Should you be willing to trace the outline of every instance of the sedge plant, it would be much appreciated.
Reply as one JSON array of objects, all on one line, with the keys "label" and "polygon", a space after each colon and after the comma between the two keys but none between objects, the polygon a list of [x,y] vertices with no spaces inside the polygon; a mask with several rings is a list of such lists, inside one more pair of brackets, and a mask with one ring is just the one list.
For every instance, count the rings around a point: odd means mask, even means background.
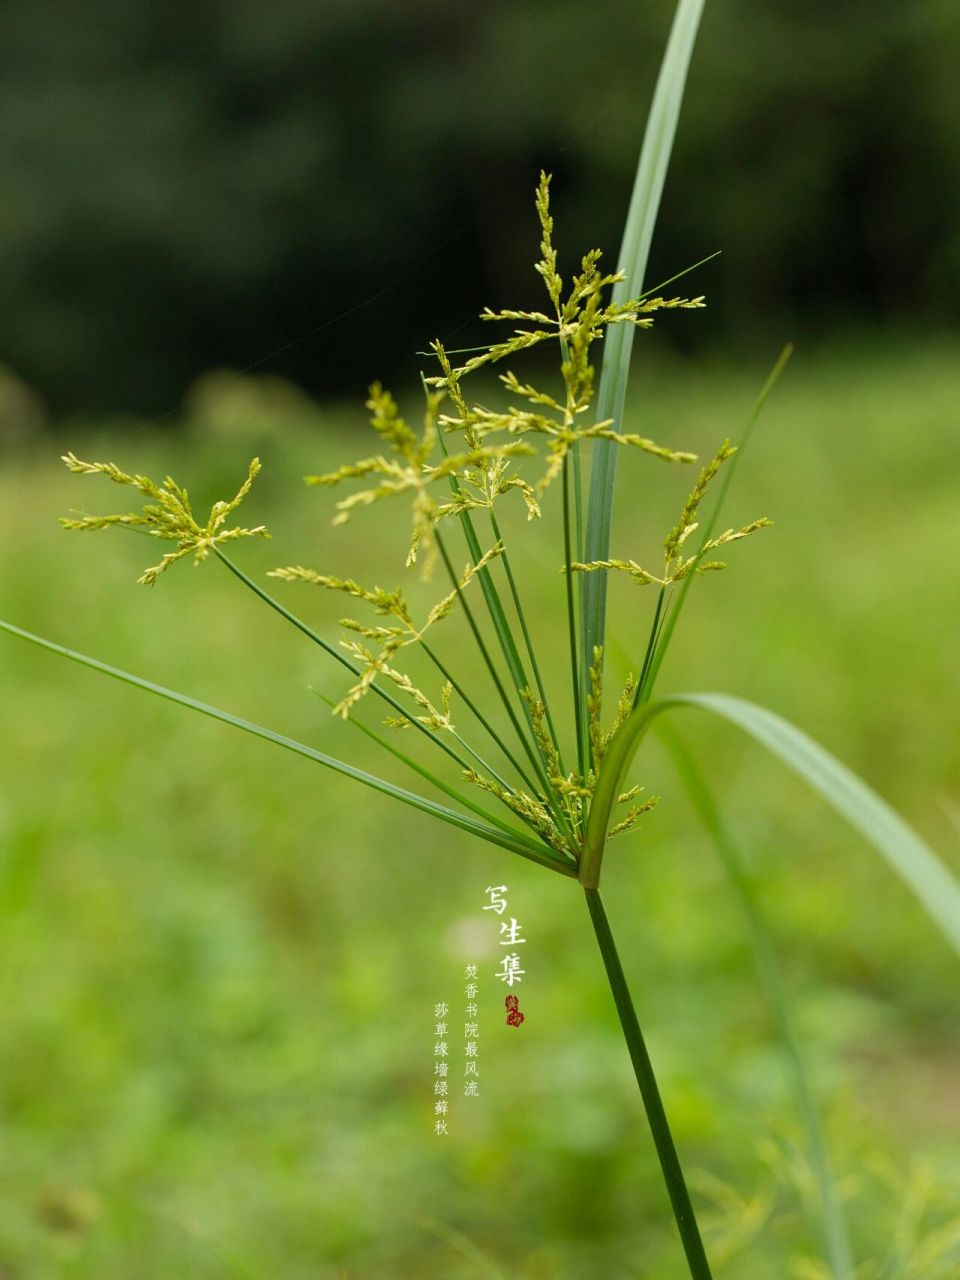
[{"label": "sedge plant", "polygon": [[[400,586],[367,585],[320,567],[291,563],[274,569],[275,590],[255,580],[233,559],[234,544],[269,536],[265,526],[231,523],[260,469],[255,458],[234,498],[215,503],[205,520],[194,513],[187,489],[169,476],[161,482],[68,453],[63,460],[78,475],[101,476],[144,500],[134,511],[64,519],[71,530],[92,531],[117,526],[155,538],[168,549],[139,579],[151,587],[180,559],[216,560],[346,671],[332,714],[355,723],[423,784],[410,790],[263,727],[1,622],[4,631],[273,743],[561,876],[583,894],[630,1056],[690,1277],[709,1280],[711,1270],[683,1169],[600,892],[609,841],[636,830],[657,801],[630,772],[650,725],[683,710],[710,711],[745,731],[797,773],[868,839],[916,895],[955,949],[960,953],[960,887],[934,854],[877,795],[822,748],[772,712],[730,696],[704,693],[657,694],[659,675],[689,592],[697,579],[724,569],[726,553],[770,524],[764,516],[724,529],[719,518],[737,463],[738,447],[724,438],[708,461],[630,430],[623,416],[633,338],[665,313],[702,307],[703,297],[669,297],[643,287],[646,261],[703,0],[680,0],[650,113],[617,269],[606,273],[598,250],[587,252],[573,275],[562,275],[554,242],[548,175],[535,188],[543,303],[536,310],[485,310],[482,320],[507,329],[482,348],[460,353],[433,341],[416,417],[405,415],[389,391],[374,383],[367,404],[376,443],[370,454],[307,480],[335,494],[335,523],[362,519],[365,508],[386,501],[409,511],[409,539],[382,571],[389,581],[406,570],[435,584],[433,606],[419,613]],[[852,1280],[856,1264],[830,1168],[813,1092],[768,934],[723,818],[693,760],[672,728],[668,739],[682,779],[741,900],[761,979],[782,1031],[818,1180],[825,1256],[834,1280]],[[537,620],[525,606],[514,564],[522,558],[524,530],[551,502],[561,509],[556,584],[564,599],[568,668],[561,686],[547,679],[537,644]],[[648,563],[617,535],[613,521],[616,464],[623,451],[643,456],[651,481],[678,486],[677,518],[662,535],[662,556]],[[649,603],[649,628],[624,685],[613,690],[605,676],[608,577],[627,578]],[[339,640],[320,634],[289,607],[295,591],[318,590],[344,597],[350,609]],[[559,369],[548,383],[530,381],[522,371],[525,353],[535,347],[552,350]],[[499,375],[501,402],[491,408],[471,394],[478,373]],[[461,614],[473,647],[449,646],[446,619]],[[760,396],[741,449],[787,356],[784,352]],[[414,653],[431,673],[429,681],[412,674]]]}]

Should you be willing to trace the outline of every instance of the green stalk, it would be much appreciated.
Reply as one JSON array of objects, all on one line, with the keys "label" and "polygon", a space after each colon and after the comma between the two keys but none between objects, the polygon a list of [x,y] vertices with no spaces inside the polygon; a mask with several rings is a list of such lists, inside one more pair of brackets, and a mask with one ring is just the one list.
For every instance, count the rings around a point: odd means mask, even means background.
[{"label": "green stalk", "polygon": [[[534,748],[530,754],[531,762],[540,780],[543,791],[554,815],[566,825],[553,801],[552,789],[547,770],[548,762],[533,732],[533,720],[531,710],[523,694],[531,689],[498,592],[488,565],[478,572],[482,593],[505,660],[526,718]],[[469,550],[476,564],[483,554],[469,512],[462,512],[461,521]]]},{"label": "green stalk", "polygon": [[[555,804],[547,771],[548,762],[533,730],[532,713],[523,694],[530,691],[530,686],[503,606],[489,567],[485,566],[477,574],[486,606],[503,656],[525,715],[533,744],[531,748],[525,735],[521,732],[521,739],[540,780],[544,794],[557,821],[569,831],[564,816]],[[459,517],[469,552],[476,565],[482,557],[482,552],[469,510],[462,510]],[[450,475],[451,490],[457,495],[461,490],[456,475]],[[439,438],[445,456],[449,456],[442,432]],[[440,538],[437,532],[437,541],[440,546]]]},{"label": "green stalk", "polygon": [[[515,579],[506,549],[504,549],[501,559],[507,578],[518,619],[540,699],[542,703],[549,732],[560,763],[562,772],[566,772],[563,765],[559,740],[551,714],[545,688]],[[489,513],[493,533],[496,541],[504,543],[492,506]]]},{"label": "green stalk", "polygon": [[581,451],[579,442],[575,442],[570,451],[573,461],[573,479],[575,526],[576,534],[575,541],[577,558],[579,562],[583,562],[585,553],[584,542],[583,497],[583,484]]},{"label": "green stalk", "polygon": [[660,295],[665,288],[721,255],[721,251],[717,250],[696,262],[676,273],[672,276],[654,286],[647,288],[638,296],[642,299],[646,299],[654,295]]},{"label": "green stalk", "polygon": [[[391,741],[354,716],[350,716],[347,722],[380,746],[384,750],[450,798],[455,800],[480,818],[510,835],[523,837],[523,833],[519,832],[497,814],[491,812],[478,804],[469,796],[459,791],[434,774],[419,762],[402,751]],[[318,696],[331,708],[335,705],[332,699],[318,692]],[[522,819],[522,815],[515,814],[514,816]]]},{"label": "green stalk", "polygon": [[[505,661],[518,696],[530,687],[507,617],[488,566],[484,566],[478,573],[485,602]],[[469,511],[463,511],[460,517],[469,551],[476,564],[483,554]]]},{"label": "green stalk", "polygon": [[[543,798],[556,824],[573,851],[576,845],[576,836],[565,812],[555,793],[549,777],[549,762],[542,746],[537,740],[534,730],[532,711],[524,694],[531,691],[504,609],[488,566],[478,570],[481,591],[503,655],[525,714],[529,732],[529,738],[522,728],[460,589],[458,580],[440,534],[436,530],[435,537],[449,575],[455,587],[473,633],[517,735],[539,779]],[[483,554],[468,509],[460,512],[460,521],[471,557],[477,565]],[[456,494],[461,490],[456,475],[450,475],[451,490]],[[439,438],[444,454],[449,455],[442,432]],[[534,793],[538,789],[528,783]]]},{"label": "green stalk", "polygon": [[[422,639],[420,647],[442,676],[451,686],[505,756],[521,777],[531,785],[522,767],[500,736],[432,648]],[[491,767],[485,764],[492,777],[511,792],[515,789]],[[472,748],[463,743],[474,756],[479,760]]]},{"label": "green stalk", "polygon": [[[517,716],[468,603],[459,585],[459,580],[442,538],[437,531],[436,540],[449,577],[457,592],[462,609],[488,671],[493,681],[509,719],[527,756],[536,771],[539,759],[532,747]],[[536,786],[525,771],[521,771],[521,776],[528,786],[536,791]]]},{"label": "green stalk", "polygon": [[[523,729],[494,666],[464,597],[450,559],[438,531],[435,536],[446,567],[456,589],[476,640],[480,647],[512,724],[538,778],[544,799],[558,827],[569,840],[574,840],[574,833],[549,781],[546,759],[534,735],[532,713],[521,692],[529,688],[509,625],[487,566],[477,572],[483,596],[522,704],[530,731],[529,739]],[[460,517],[470,553],[476,565],[483,556],[469,512],[463,512]],[[451,477],[456,492],[458,487],[455,477]]]},{"label": "green stalk", "polygon": [[599,892],[595,889],[586,889],[585,894],[595,933],[647,1116],[671,1205],[692,1280],[711,1280],[711,1272],[655,1076]]},{"label": "green stalk", "polygon": [[[264,601],[354,674],[359,674],[358,669],[333,646],[262,588],[216,547],[214,551],[227,568]],[[414,727],[422,732],[465,770],[470,770],[470,762],[447,744],[441,736],[415,718],[408,715],[402,704],[375,682],[371,688]],[[422,644],[423,648],[444,676],[464,699],[524,778],[525,774],[490,726],[426,644]],[[475,761],[511,793],[514,789],[455,731],[453,736]],[[456,793],[463,803],[472,806]]]},{"label": "green stalk", "polygon": [[661,586],[658,597],[647,646],[638,682],[633,704],[634,710],[643,701],[647,700],[644,693],[652,660],[660,633],[660,626],[665,598],[665,588]]},{"label": "green stalk", "polygon": [[589,734],[585,733],[583,704],[577,650],[577,629],[572,562],[570,506],[570,477],[569,458],[565,456],[563,462],[563,521],[566,593],[574,715],[576,732],[578,767],[582,778],[587,778],[588,764],[586,744],[589,740]]},{"label": "green stalk", "polygon": [[[566,585],[570,656],[573,678],[573,703],[576,726],[578,767],[582,777],[587,778],[588,767],[593,767],[593,743],[589,730],[587,711],[590,689],[588,681],[582,683],[577,654],[576,593],[579,594],[582,609],[582,594],[573,580],[571,565],[569,514],[570,502],[569,492],[568,459],[573,456],[575,542],[578,562],[583,562],[584,552],[582,469],[579,443],[575,441],[564,458],[563,471],[563,511]],[[574,411],[571,401],[570,385],[566,384],[567,411],[566,427],[572,427]],[[565,337],[560,337],[561,355],[564,367],[570,365],[569,345]],[[583,654],[583,668],[588,671],[592,661]],[[558,324],[562,324],[562,312],[558,306],[557,315]],[[583,621],[581,612],[579,622]]]},{"label": "green stalk", "polygon": [[[360,675],[359,669],[336,648],[290,611],[245,573],[215,545],[213,551],[224,565],[242,582],[262,600],[353,674]],[[470,769],[469,763],[437,734],[428,727],[411,718],[411,724],[456,762],[461,768]],[[406,708],[389,692],[375,682],[371,686],[371,691],[389,704],[402,718],[409,719]]]}]

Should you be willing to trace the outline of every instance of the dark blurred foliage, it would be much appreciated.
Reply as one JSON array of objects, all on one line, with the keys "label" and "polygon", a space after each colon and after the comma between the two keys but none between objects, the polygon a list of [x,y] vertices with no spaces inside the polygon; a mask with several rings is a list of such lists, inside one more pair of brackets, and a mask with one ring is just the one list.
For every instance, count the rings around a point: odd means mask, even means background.
[{"label": "dark blurred foliage", "polygon": [[[246,0],[5,0],[0,55],[0,232],[3,246],[0,357],[48,397],[56,411],[169,410],[200,371],[218,363],[288,374],[316,393],[359,392],[372,375],[392,376],[430,336],[472,335],[463,325],[486,302],[503,305],[531,298],[536,234],[531,195],[541,165],[555,172],[559,241],[567,259],[596,243],[615,256],[646,111],[673,8],[669,0],[509,0],[466,4],[448,0],[283,0],[272,7]],[[653,283],[717,248],[724,252],[689,284],[710,295],[711,311],[682,329],[734,343],[772,330],[778,338],[891,319],[938,326],[955,314],[960,293],[960,116],[956,80],[960,57],[960,6],[952,0],[708,0],[649,277]]]}]

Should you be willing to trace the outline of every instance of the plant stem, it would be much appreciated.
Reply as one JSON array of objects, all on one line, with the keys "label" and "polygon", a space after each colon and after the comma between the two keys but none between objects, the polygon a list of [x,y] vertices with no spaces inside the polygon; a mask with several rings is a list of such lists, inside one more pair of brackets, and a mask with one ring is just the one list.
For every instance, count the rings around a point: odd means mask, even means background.
[{"label": "plant stem", "polygon": [[576,731],[578,765],[581,777],[586,778],[588,772],[587,743],[589,736],[585,731],[580,682],[580,672],[577,653],[577,626],[572,565],[570,502],[570,473],[568,456],[563,459],[563,521],[566,591],[574,716]]},{"label": "plant stem", "polygon": [[633,705],[635,709],[643,701],[649,701],[648,697],[645,693],[649,671],[660,633],[661,618],[665,597],[665,588],[661,587],[659,593],[647,646],[635,695]]},{"label": "plant stem", "polygon": [[[215,545],[212,550],[224,566],[269,606],[325,651],[330,656],[355,675],[360,675],[359,669],[337,649],[284,606],[251,578]],[[411,719],[411,725],[421,732],[450,757],[463,769],[470,769],[469,763],[436,733],[415,719]],[[408,710],[391,694],[375,682],[371,687],[372,692],[386,702],[402,717],[409,719]]]},{"label": "plant stem", "polygon": [[[563,765],[559,740],[550,711],[545,687],[535,653],[516,583],[504,543],[504,551],[500,557],[506,574],[536,684],[543,707],[548,729],[561,766],[561,772],[566,772]],[[498,542],[505,543],[492,507],[489,513],[493,535]]]},{"label": "plant stem", "polygon": [[[521,765],[474,702],[435,652],[425,641],[421,640],[420,645],[425,655],[434,665],[442,676],[450,683],[454,690],[524,781],[530,786],[534,786]],[[489,766],[485,764],[491,775],[508,790],[512,792],[514,787]]]},{"label": "plant stem", "polygon": [[[358,669],[334,647],[261,587],[215,546],[214,552],[227,568],[266,603],[354,674],[359,674]],[[418,729],[434,742],[464,770],[470,770],[470,763],[438,735],[414,717],[408,716],[402,704],[375,682],[371,689],[399,713],[414,729]],[[422,647],[444,676],[454,687],[505,753],[520,775],[532,788],[533,784],[492,728],[425,642]],[[475,761],[510,793],[515,789],[475,751],[455,730],[453,736]],[[536,832],[536,827],[529,819],[517,814],[519,818]],[[461,596],[461,603],[466,605]]]},{"label": "plant stem", "polygon": [[[549,761],[536,736],[531,708],[525,696],[531,688],[489,566],[484,566],[477,574],[485,604],[505,662],[524,712],[534,747],[530,746],[521,730],[517,730],[523,740],[523,745],[540,780],[546,801],[558,825],[572,836],[561,807],[556,804],[549,776]],[[464,509],[459,514],[460,523],[468,549],[476,566],[481,560],[482,552],[469,509]],[[451,474],[449,479],[452,492],[456,495],[462,491],[457,475]],[[448,568],[448,573],[452,571],[438,531],[435,536]],[[444,455],[450,457],[442,432],[438,438]],[[505,703],[514,723],[514,718],[509,703]]]},{"label": "plant stem", "polygon": [[583,495],[582,463],[579,443],[574,443],[570,451],[573,461],[574,487],[574,504],[576,536],[575,540],[577,560],[583,562],[585,557],[584,542]]},{"label": "plant stem", "polygon": [[[532,715],[527,701],[520,697],[531,731],[532,745],[516,714],[460,586],[448,552],[438,530],[435,538],[447,571],[456,590],[472,633],[477,643],[506,710],[511,723],[540,782],[544,800],[562,834],[572,840],[573,833],[566,815],[558,803],[546,769],[546,760],[532,732]],[[482,592],[501,644],[501,649],[508,661],[518,694],[529,685],[524,677],[518,681],[516,673],[519,666],[519,658],[489,571],[486,567],[478,571]],[[468,511],[461,515],[461,522],[474,563],[478,563],[482,556]],[[510,661],[511,651],[515,660],[514,665]]]},{"label": "plant stem", "polygon": [[[485,809],[466,795],[458,791],[431,772],[418,762],[401,751],[392,743],[351,714],[347,722],[434,786],[482,819],[514,838],[524,838],[524,833],[519,832],[496,814]],[[332,709],[335,705],[332,699],[323,694],[319,694],[322,700]]]},{"label": "plant stem", "polygon": [[[535,753],[521,725],[471,610],[459,585],[459,580],[442,537],[436,532],[436,541],[448,575],[456,591],[467,622],[512,726],[534,770],[538,772],[539,757]],[[530,787],[534,786],[525,772],[520,774]]]},{"label": "plant stem", "polygon": [[653,1070],[599,892],[588,888],[585,894],[597,940],[635,1073],[692,1280],[711,1280],[711,1272]]}]

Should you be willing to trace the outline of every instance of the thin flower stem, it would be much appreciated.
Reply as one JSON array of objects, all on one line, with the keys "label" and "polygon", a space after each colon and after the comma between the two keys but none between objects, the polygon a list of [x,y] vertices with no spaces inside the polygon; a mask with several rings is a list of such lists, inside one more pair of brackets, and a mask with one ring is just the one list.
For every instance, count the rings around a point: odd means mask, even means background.
[{"label": "thin flower stem", "polygon": [[[574,705],[576,710],[578,698],[581,710],[576,716],[577,725],[578,761],[582,775],[586,776],[582,747],[584,743],[592,767],[593,761],[593,749],[588,726],[583,715],[590,695],[590,673],[592,658],[584,648],[581,655],[583,663],[577,664],[575,632],[571,632],[571,660],[577,673],[575,679],[579,684],[579,692],[574,689]],[[574,474],[574,508],[576,532],[576,560],[582,563],[585,558],[585,541],[583,511],[583,491],[581,457],[579,444],[576,440],[569,451],[573,458]],[[567,549],[566,562],[568,617],[572,606],[574,586],[571,582],[570,553]],[[570,360],[569,345],[565,337],[560,337],[561,362],[565,367]],[[567,524],[566,457],[564,463],[564,518],[565,534]],[[581,606],[579,626],[583,627],[584,621]],[[582,591],[580,597],[582,606]]]},{"label": "thin flower stem", "polygon": [[[508,555],[505,548],[501,557],[507,578],[540,698],[543,705],[547,725],[560,765],[561,771],[565,773],[559,739],[550,710],[544,684],[536,657],[531,637]],[[492,507],[489,513],[493,533],[498,542],[504,543],[501,532]]]},{"label": "thin flower stem", "polygon": [[597,940],[642,1098],[692,1280],[711,1280],[711,1272],[654,1073],[600,896],[596,889],[586,889],[585,894]]},{"label": "thin flower stem", "polygon": [[[525,734],[491,656],[472,611],[459,585],[459,580],[441,535],[437,531],[436,536],[437,545],[452,583],[456,589],[461,606],[482,657],[513,727],[533,767],[537,770],[538,758]],[[531,785],[525,773],[523,778]]]},{"label": "thin flower stem", "polygon": [[[558,826],[571,841],[575,838],[562,805],[558,801],[549,777],[549,758],[535,732],[533,715],[528,696],[530,686],[495,584],[487,566],[478,571],[483,596],[524,713],[533,747],[528,753],[541,784],[542,794]],[[468,546],[476,564],[482,554],[470,514],[467,510],[461,514],[461,520]],[[522,736],[526,747],[528,738]]]},{"label": "thin flower stem", "polygon": [[[465,794],[457,790],[427,769],[417,761],[403,752],[393,743],[351,714],[347,722],[376,743],[384,750],[399,760],[450,798],[455,800],[476,815],[518,841],[529,839],[524,833],[518,831],[497,814],[489,811]],[[319,693],[320,698],[332,709],[335,705],[333,699]]]},{"label": "thin flower stem", "polygon": [[[342,665],[355,675],[360,675],[358,668],[326,640],[290,611],[245,573],[215,545],[213,551],[225,566],[241,581],[267,604]],[[427,726],[413,719],[410,723],[449,756],[463,769],[471,769],[469,762]],[[374,682],[371,687],[372,691],[391,706],[402,718],[410,719],[404,706],[386,690]]]},{"label": "thin flower stem", "polygon": [[[535,769],[552,812],[562,827],[567,825],[561,809],[555,804],[548,773],[549,761],[535,733],[532,712],[525,695],[530,691],[530,685],[495,583],[487,565],[477,573],[482,594],[506,665],[523,708],[533,746],[529,746],[526,736],[520,733],[525,748]],[[460,521],[470,554],[475,564],[480,563],[482,552],[469,509],[460,512]],[[456,474],[449,477],[452,492],[456,495],[462,491]],[[449,456],[445,441],[441,433],[440,443],[445,456]]]},{"label": "thin flower stem", "polygon": [[[534,749],[518,718],[490,655],[468,603],[459,585],[459,581],[441,535],[438,530],[435,534],[438,547],[471,629],[515,731],[539,779],[544,797],[557,824],[566,835],[573,836],[565,815],[557,804],[541,755]],[[479,546],[471,522],[468,527],[473,538],[468,537],[468,544],[476,564],[480,558]],[[477,573],[483,587],[486,568]],[[469,523],[469,514],[465,513],[464,519],[465,525]],[[485,590],[484,597],[490,608],[490,600]],[[524,705],[529,719],[529,709],[524,701]]]},{"label": "thin flower stem", "polygon": [[[529,776],[497,732],[432,648],[422,639],[420,646],[426,657],[432,662],[438,671],[451,686],[486,731],[492,740],[500,749],[525,783],[530,787],[535,787]],[[514,788],[494,770],[489,765],[485,765],[492,777],[509,791],[513,792]],[[479,757],[471,748],[467,748],[479,761]]]},{"label": "thin flower stem", "polygon": [[576,729],[577,753],[580,775],[585,778],[588,772],[586,745],[583,720],[580,681],[580,672],[577,655],[577,629],[572,562],[570,507],[570,478],[569,459],[565,456],[563,464],[563,520],[566,590],[574,714]]},{"label": "thin flower stem", "polygon": [[647,701],[649,696],[646,690],[647,682],[660,634],[661,626],[661,617],[665,600],[665,587],[661,586],[658,596],[650,633],[633,704],[635,709],[642,701]]},{"label": "thin flower stem", "polygon": [[574,505],[576,537],[575,541],[577,560],[582,563],[584,559],[583,487],[581,454],[579,442],[575,442],[570,451],[573,459],[574,493]]},{"label": "thin flower stem", "polygon": [[[573,459],[574,485],[574,505],[576,536],[575,543],[577,560],[582,563],[585,557],[584,540],[582,461],[579,442],[575,440],[569,452]],[[565,366],[570,360],[568,340],[561,336],[560,340],[561,358],[562,362]],[[558,323],[562,319],[558,309]]]},{"label": "thin flower stem", "polygon": [[[456,730],[451,727],[452,736],[487,774],[491,778],[497,782],[508,794],[515,795],[515,788]],[[478,710],[433,651],[421,640],[421,646],[425,653],[452,687],[462,696],[469,707],[488,729],[495,743],[505,749],[493,730],[482,717]],[[518,817],[533,830],[537,831],[535,823],[523,814],[517,813]],[[521,775],[526,781],[526,776],[521,769]],[[509,756],[512,762],[514,757]]]},{"label": "thin flower stem", "polygon": [[[216,547],[214,551],[226,566],[264,601],[354,674],[359,674],[358,669],[334,647],[262,588]],[[370,687],[404,719],[423,733],[457,763],[463,770],[471,771],[471,763],[428,727],[409,715],[401,703],[385,690],[375,683]],[[455,740],[460,743],[473,759],[489,772],[491,776],[512,792],[512,788],[500,776],[458,733],[454,733]],[[519,815],[527,825],[536,830],[530,821]]]}]

